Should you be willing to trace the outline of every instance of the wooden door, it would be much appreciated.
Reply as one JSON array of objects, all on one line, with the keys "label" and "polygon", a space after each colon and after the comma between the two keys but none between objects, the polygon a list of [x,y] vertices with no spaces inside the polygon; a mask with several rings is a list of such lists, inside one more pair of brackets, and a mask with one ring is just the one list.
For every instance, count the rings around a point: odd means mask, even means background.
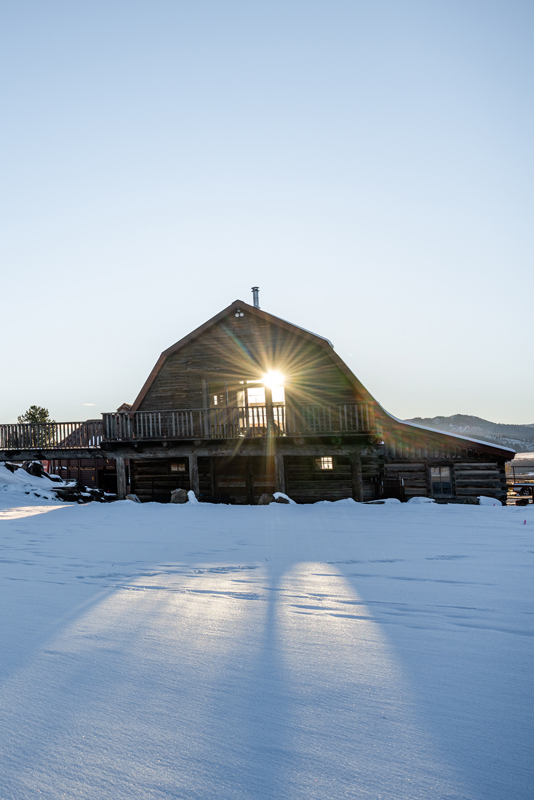
[{"label": "wooden door", "polygon": [[220,458],[214,459],[213,469],[214,481],[214,493],[220,502],[228,502],[238,504],[256,504],[263,493],[268,493],[272,494],[275,490],[274,457],[254,457],[237,455],[231,458]]}]

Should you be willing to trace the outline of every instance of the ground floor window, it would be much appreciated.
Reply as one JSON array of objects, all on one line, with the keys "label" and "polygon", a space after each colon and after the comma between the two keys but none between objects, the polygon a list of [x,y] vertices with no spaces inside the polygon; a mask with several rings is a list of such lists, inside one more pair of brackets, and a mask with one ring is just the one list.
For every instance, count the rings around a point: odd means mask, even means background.
[{"label": "ground floor window", "polygon": [[320,457],[315,459],[315,465],[316,469],[321,470],[333,470],[333,457]]},{"label": "ground floor window", "polygon": [[432,494],[435,495],[452,495],[452,489],[451,468],[447,466],[442,466],[438,467],[430,467],[431,476]]}]

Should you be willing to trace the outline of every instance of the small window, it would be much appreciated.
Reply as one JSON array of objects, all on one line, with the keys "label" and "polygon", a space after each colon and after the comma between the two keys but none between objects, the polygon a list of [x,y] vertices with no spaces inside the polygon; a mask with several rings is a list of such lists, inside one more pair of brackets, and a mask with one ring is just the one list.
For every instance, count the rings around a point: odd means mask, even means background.
[{"label": "small window", "polygon": [[333,470],[333,457],[321,457],[315,459],[315,463],[316,469],[321,470]]},{"label": "small window", "polygon": [[216,406],[218,405],[218,395],[213,395],[213,405]]},{"label": "small window", "polygon": [[184,462],[179,462],[177,463],[171,463],[171,472],[185,472],[185,466],[186,466]]},{"label": "small window", "polygon": [[443,466],[439,467],[430,467],[431,476],[432,494],[435,495],[452,495],[451,469],[447,466]]}]

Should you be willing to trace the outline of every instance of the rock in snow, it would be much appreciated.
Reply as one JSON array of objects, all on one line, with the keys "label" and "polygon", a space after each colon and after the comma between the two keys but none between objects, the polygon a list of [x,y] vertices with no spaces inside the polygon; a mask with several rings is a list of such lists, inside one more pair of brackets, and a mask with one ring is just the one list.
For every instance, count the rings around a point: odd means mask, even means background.
[{"label": "rock in snow", "polygon": [[170,502],[174,504],[180,504],[187,503],[189,499],[188,494],[184,489],[179,488],[172,491],[171,494]]}]

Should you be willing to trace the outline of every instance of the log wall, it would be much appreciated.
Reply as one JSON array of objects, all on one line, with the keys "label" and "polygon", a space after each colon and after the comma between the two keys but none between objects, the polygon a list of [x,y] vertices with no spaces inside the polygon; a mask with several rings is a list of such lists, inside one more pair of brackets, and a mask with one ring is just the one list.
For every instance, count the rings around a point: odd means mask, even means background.
[{"label": "log wall", "polygon": [[428,468],[426,464],[422,462],[416,462],[414,463],[400,463],[386,464],[385,469],[385,495],[390,496],[399,497],[399,499],[407,500],[415,496],[430,496],[430,489]]},{"label": "log wall", "polygon": [[[401,487],[406,499],[415,496],[432,496],[430,467],[448,466],[451,470],[452,488],[452,499],[468,501],[482,495],[498,499],[505,504],[507,496],[505,466],[506,452],[489,444],[455,438],[448,434],[388,422],[389,428],[384,425],[385,461],[384,487],[392,493],[395,482]],[[447,496],[436,496],[437,500],[447,501]]]},{"label": "log wall", "polygon": [[64,480],[78,480],[89,488],[96,488],[116,492],[116,469],[114,460],[101,458],[74,459],[50,459],[43,462],[46,469],[51,473],[59,475]]},{"label": "log wall", "polygon": [[[187,457],[180,459],[158,459],[130,461],[131,491],[136,494],[142,502],[169,502],[171,493],[174,489],[181,488],[187,491],[190,489],[189,466]],[[185,472],[171,472],[171,464],[185,463]]]},{"label": "log wall", "polygon": [[[436,466],[447,466],[451,468],[452,488],[452,498],[459,500],[481,496],[495,497],[505,504],[507,495],[506,479],[504,461],[489,461],[487,455],[482,456],[480,461],[465,461],[450,459],[431,460],[412,462],[388,462],[385,467],[385,483],[390,489],[388,496],[396,496],[393,487],[396,481],[402,488],[407,500],[415,496],[432,496],[430,468]],[[439,500],[447,500],[447,496],[435,496]]]},{"label": "log wall", "polygon": [[[354,469],[350,455],[333,455],[333,470],[320,470],[315,467],[315,457],[303,456],[286,456],[284,460],[285,464],[286,493],[298,503],[312,503],[322,500],[334,501],[346,498],[354,498],[356,491]],[[361,500],[366,501],[376,499],[380,494],[380,461],[378,455],[362,455],[361,464],[363,496]],[[325,449],[325,455],[328,455],[328,449]]]},{"label": "log wall", "polygon": [[453,472],[454,478],[454,492],[457,498],[476,497],[482,495],[499,499],[505,504],[507,496],[506,476],[504,462],[491,462],[486,460],[469,463],[464,463],[455,464]]}]

